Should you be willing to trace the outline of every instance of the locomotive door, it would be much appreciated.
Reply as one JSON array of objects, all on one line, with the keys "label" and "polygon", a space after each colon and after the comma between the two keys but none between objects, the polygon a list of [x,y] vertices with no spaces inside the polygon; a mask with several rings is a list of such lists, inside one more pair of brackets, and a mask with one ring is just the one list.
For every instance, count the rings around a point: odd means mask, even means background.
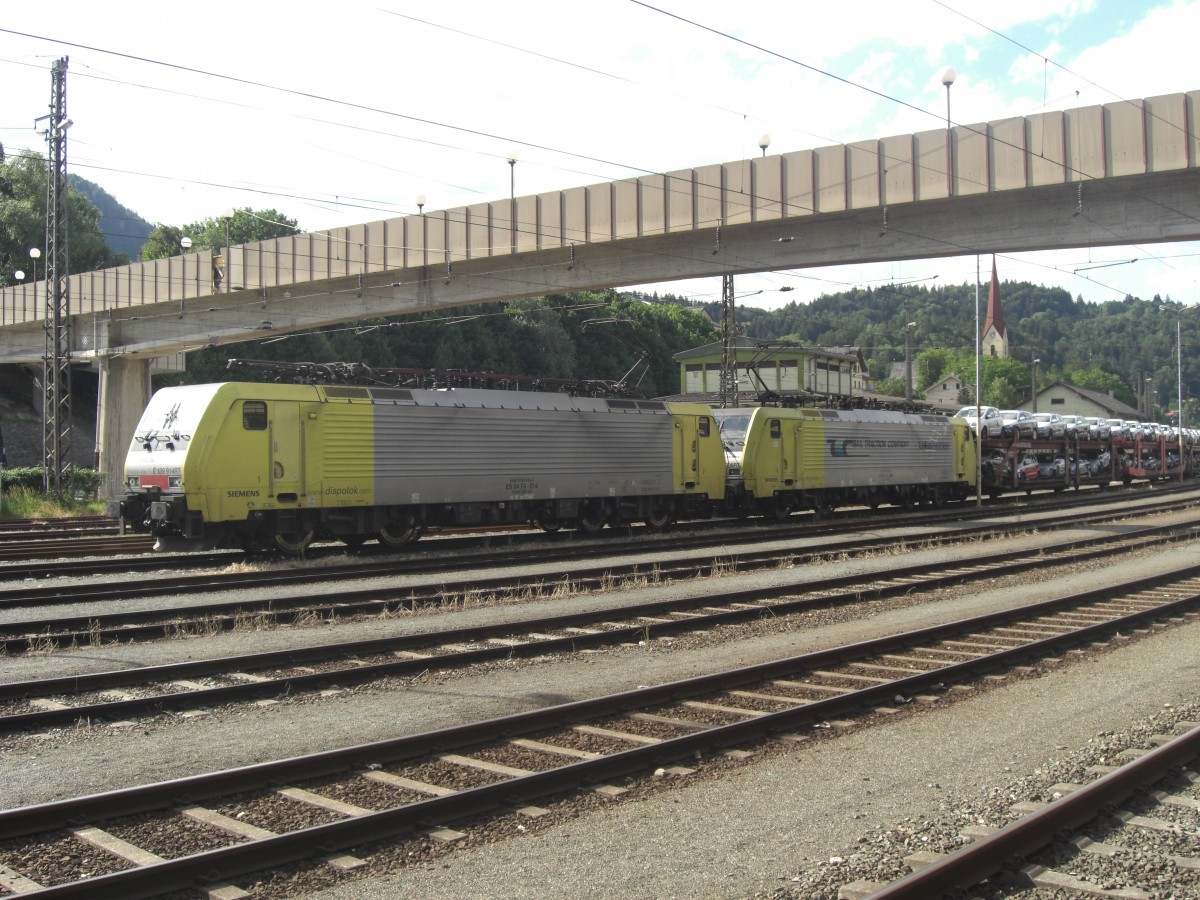
[{"label": "locomotive door", "polygon": [[687,489],[693,489],[700,481],[700,463],[701,459],[698,430],[695,419],[689,416],[676,416],[674,423],[674,437],[677,454],[677,469],[675,477],[677,483],[681,483]]},{"label": "locomotive door", "polygon": [[270,485],[268,494],[283,502],[294,502],[303,490],[303,436],[299,404],[295,402],[275,402],[272,407],[269,429],[270,459]]}]

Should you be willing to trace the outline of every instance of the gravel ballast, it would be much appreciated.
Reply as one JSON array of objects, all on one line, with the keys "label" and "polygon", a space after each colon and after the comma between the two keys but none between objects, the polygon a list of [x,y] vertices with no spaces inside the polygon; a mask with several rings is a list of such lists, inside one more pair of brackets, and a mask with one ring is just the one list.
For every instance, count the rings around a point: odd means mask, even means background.
[{"label": "gravel ballast", "polygon": [[[817,888],[810,873],[852,853],[859,838],[966,802],[1052,766],[1060,755],[1172,708],[1200,700],[1200,626],[1188,622],[1082,658],[1072,656],[1040,678],[1010,679],[964,698],[921,708],[843,734],[831,728],[802,746],[757,752],[748,762],[724,767],[720,779],[701,774],[671,779],[669,790],[634,792],[635,799],[587,803],[587,811],[555,827],[527,829],[513,816],[489,827],[490,846],[470,843],[405,870],[306,894],[302,876],[291,894],[325,898],[408,897],[743,897]],[[1104,585],[1114,580],[1112,567],[1092,563],[1060,576],[1031,575],[939,593],[938,603],[879,604],[872,613],[815,617],[812,624],[704,641],[615,648],[592,654],[503,664],[266,706],[220,709],[198,718],[164,717],[122,728],[76,728],[4,740],[0,761],[0,804],[7,807],[139,784],[422,731],[775,658]],[[395,627],[401,619],[119,647],[80,650],[6,662],[31,677],[61,668],[102,669],[225,652]],[[1181,545],[1119,559],[1121,576],[1153,574],[1195,562],[1195,546]],[[812,567],[815,577],[862,569],[887,560],[853,560]],[[502,614],[496,607],[446,613],[445,621],[472,621]],[[905,561],[939,557],[950,561],[963,551],[949,548],[907,553]],[[780,579],[786,571],[736,577],[740,584]],[[696,592],[695,583],[630,592]],[[583,598],[539,602],[545,608],[597,602]],[[1033,535],[1015,540],[1033,551],[1046,538]],[[282,897],[289,886],[276,880],[267,893]],[[406,629],[426,627],[419,616],[402,621]]]},{"label": "gravel ballast", "polygon": [[673,781],[671,788],[639,801],[613,803],[550,831],[460,852],[408,870],[301,895],[316,900],[406,898],[550,897],[713,898],[757,897],[836,898],[838,885],[875,875],[872,859],[938,849],[936,821],[964,822],[972,809],[1003,809],[1055,783],[1079,777],[1080,764],[1071,760],[1072,752],[1109,759],[1130,729],[1142,734],[1160,729],[1133,723],[1171,724],[1176,710],[1200,700],[1200,623],[1189,623],[1063,666],[1040,678],[1014,679],[974,696],[888,722],[874,719],[871,726],[797,746],[792,752],[750,760],[718,780]]}]

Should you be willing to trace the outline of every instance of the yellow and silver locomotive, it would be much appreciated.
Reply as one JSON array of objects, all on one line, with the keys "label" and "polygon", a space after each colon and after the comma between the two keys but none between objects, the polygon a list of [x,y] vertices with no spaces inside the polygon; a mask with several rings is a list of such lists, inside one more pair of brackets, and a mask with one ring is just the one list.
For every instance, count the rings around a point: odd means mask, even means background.
[{"label": "yellow and silver locomotive", "polygon": [[137,428],[127,458],[121,516],[135,528],[156,535],[160,549],[196,549],[221,546],[301,552],[315,538],[338,539],[352,545],[374,538],[389,546],[403,546],[431,526],[536,523],[547,530],[572,527],[591,532],[614,522],[640,520],[659,526],[678,516],[708,515],[710,503],[723,497],[725,474],[723,452],[711,410],[704,405],[646,400],[573,398],[562,394],[476,390],[416,390],[376,387],[225,383],[162,389],[153,396]]}]

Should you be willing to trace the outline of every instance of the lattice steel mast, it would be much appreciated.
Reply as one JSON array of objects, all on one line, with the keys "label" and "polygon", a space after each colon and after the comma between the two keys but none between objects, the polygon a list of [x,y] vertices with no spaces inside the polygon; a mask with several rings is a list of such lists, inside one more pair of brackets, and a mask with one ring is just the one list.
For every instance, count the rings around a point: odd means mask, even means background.
[{"label": "lattice steel mast", "polygon": [[70,458],[71,416],[70,322],[69,318],[66,156],[66,129],[71,125],[66,115],[66,74],[68,58],[64,57],[55,62],[52,69],[52,92],[47,132],[48,158],[46,233],[47,254],[45,327],[46,347],[43,372],[44,466],[44,486],[46,491],[61,492],[70,488],[72,473]]},{"label": "lattice steel mast", "polygon": [[721,408],[736,407],[738,402],[736,341],[737,331],[735,319],[735,307],[733,275],[725,275],[722,279],[722,305],[721,326],[722,352],[719,391],[719,404]]}]

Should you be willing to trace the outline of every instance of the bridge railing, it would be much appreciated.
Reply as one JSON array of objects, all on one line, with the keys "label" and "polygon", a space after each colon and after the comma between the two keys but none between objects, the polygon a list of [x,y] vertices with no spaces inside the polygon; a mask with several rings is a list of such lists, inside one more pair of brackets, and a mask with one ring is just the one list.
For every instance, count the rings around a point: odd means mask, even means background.
[{"label": "bridge railing", "polygon": [[[151,304],[180,303],[182,308],[201,307],[202,298],[233,291],[263,292],[393,271],[400,281],[421,277],[421,270],[476,259],[750,223],[1195,167],[1200,150],[1195,124],[1200,90],[928,131],[653,174],[235,246],[217,279],[209,250],[69,276],[71,314],[101,314]],[[0,326],[39,322],[45,317],[45,283],[16,285],[0,291]]]}]

